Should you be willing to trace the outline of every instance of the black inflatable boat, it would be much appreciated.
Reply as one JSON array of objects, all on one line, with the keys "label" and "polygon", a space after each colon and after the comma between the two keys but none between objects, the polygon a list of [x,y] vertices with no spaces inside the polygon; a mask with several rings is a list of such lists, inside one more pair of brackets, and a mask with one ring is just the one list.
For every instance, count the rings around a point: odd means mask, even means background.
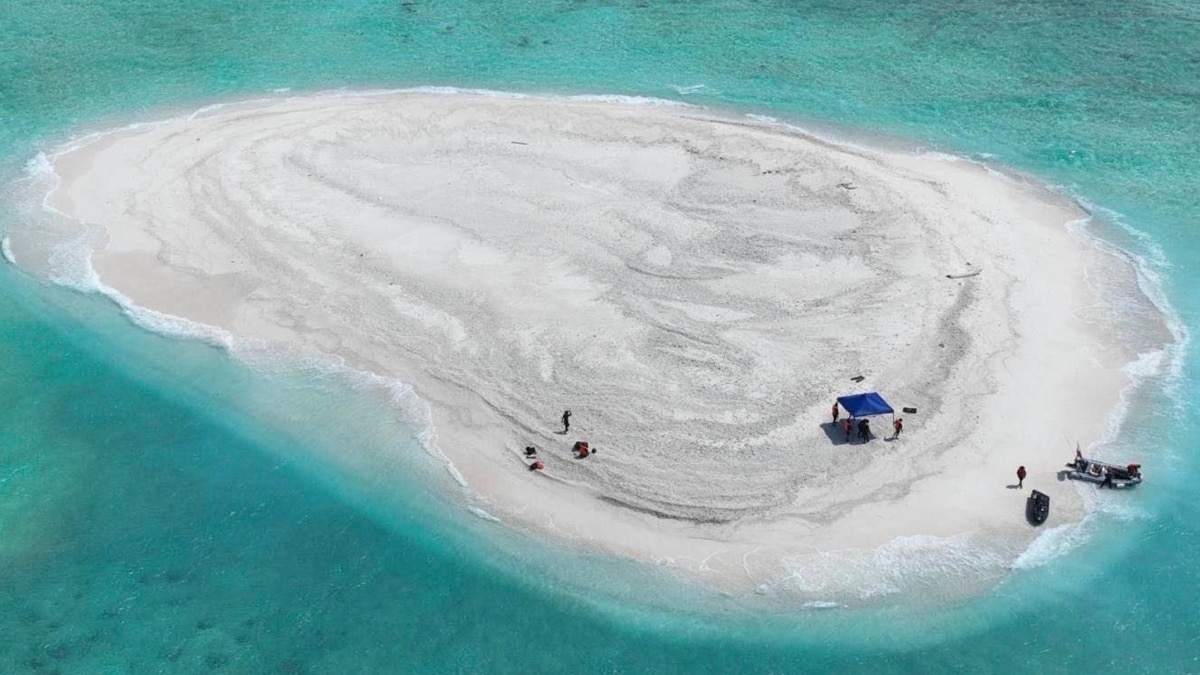
[{"label": "black inflatable boat", "polygon": [[1034,489],[1027,501],[1026,510],[1026,516],[1031,525],[1039,525],[1045,522],[1049,514],[1049,506],[1050,500],[1047,495]]}]

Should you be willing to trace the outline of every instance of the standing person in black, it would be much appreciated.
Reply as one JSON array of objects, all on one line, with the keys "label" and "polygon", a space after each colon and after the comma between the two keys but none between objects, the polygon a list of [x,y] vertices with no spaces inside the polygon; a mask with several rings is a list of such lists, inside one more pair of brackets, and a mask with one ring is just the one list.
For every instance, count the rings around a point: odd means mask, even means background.
[{"label": "standing person in black", "polygon": [[562,421],[564,429],[563,432],[565,435],[569,430],[569,420],[571,416],[571,410],[565,410],[562,416]]}]

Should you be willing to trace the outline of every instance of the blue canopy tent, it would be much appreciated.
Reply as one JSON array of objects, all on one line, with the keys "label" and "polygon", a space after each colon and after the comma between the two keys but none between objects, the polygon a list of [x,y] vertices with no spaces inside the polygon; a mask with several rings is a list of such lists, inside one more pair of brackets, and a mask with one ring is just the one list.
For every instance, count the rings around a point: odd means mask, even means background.
[{"label": "blue canopy tent", "polygon": [[876,392],[869,392],[865,393],[837,397],[838,404],[853,418],[858,418],[877,415],[894,414],[893,408]]}]

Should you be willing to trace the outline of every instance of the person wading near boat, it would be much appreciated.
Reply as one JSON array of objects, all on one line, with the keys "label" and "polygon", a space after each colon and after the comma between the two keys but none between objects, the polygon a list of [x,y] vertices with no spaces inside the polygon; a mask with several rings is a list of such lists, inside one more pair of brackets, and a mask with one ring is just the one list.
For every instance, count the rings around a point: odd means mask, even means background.
[{"label": "person wading near boat", "polygon": [[1018,489],[1023,489],[1023,481],[1027,474],[1026,468],[1023,465],[1018,467],[1016,474],[1018,478]]},{"label": "person wading near boat", "polygon": [[563,424],[563,433],[567,433],[569,430],[570,418],[572,414],[570,410],[565,410],[563,414],[561,419]]}]

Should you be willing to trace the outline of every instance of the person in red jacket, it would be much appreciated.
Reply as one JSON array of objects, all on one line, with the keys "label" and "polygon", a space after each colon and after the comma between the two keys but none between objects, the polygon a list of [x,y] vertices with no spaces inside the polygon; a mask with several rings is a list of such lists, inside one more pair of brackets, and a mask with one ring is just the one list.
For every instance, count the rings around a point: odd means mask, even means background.
[{"label": "person in red jacket", "polygon": [[1017,471],[1018,483],[1018,489],[1023,489],[1023,481],[1027,474],[1026,469],[1023,465],[1018,467]]},{"label": "person in red jacket", "polygon": [[893,423],[894,433],[893,439],[898,438],[901,433],[903,429],[903,422],[902,418],[896,418]]}]

